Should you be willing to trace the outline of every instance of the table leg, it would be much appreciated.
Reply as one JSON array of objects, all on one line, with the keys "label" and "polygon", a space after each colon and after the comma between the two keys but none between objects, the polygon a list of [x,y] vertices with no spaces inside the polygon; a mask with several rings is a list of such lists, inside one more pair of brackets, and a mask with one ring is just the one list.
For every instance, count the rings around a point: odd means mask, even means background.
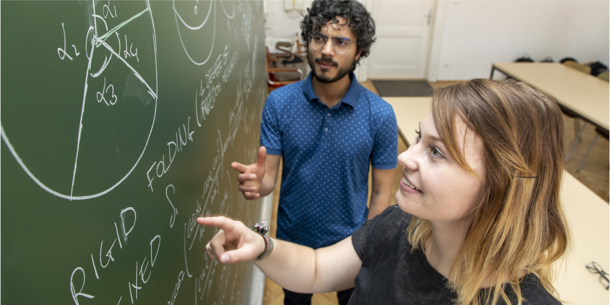
[{"label": "table leg", "polygon": [[576,172],[579,173],[582,168],[584,164],[586,159],[591,151],[599,135],[599,134],[596,133],[588,149],[577,168]]},{"label": "table leg", "polygon": [[565,162],[567,162],[571,156],[579,139],[580,139],[587,124],[586,120],[582,125],[579,132],[570,148],[566,157]]}]

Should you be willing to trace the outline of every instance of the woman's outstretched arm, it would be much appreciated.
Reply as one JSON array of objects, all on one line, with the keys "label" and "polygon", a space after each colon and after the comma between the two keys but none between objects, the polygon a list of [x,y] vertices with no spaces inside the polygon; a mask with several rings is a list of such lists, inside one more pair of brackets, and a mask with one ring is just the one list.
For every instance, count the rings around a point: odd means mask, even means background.
[{"label": "woman's outstretched arm", "polygon": [[[338,291],[354,287],[355,278],[360,269],[362,263],[353,246],[351,236],[334,245],[316,250],[281,240],[273,239],[274,249],[268,257],[255,263],[267,276],[279,285],[289,290],[302,293],[312,293]],[[216,227],[220,230],[205,247],[211,258],[225,264],[229,264],[246,261],[254,261],[265,249],[264,239],[257,233],[246,227],[243,223],[224,217],[197,218],[199,225]]]}]

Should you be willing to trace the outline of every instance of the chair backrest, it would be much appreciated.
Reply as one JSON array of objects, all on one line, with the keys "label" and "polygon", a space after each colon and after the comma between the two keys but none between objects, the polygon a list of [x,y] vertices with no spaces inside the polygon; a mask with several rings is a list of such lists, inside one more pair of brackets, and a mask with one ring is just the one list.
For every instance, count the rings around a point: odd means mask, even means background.
[{"label": "chair backrest", "polygon": [[293,55],[292,50],[294,45],[289,42],[283,41],[279,41],[281,42],[277,42],[275,46],[277,50],[281,51],[282,52],[287,56],[289,56]]},{"label": "chair backrest", "polygon": [[585,73],[588,74],[592,73],[591,72],[591,68],[589,66],[583,65],[573,61],[567,61],[563,63],[563,64],[570,67]]}]

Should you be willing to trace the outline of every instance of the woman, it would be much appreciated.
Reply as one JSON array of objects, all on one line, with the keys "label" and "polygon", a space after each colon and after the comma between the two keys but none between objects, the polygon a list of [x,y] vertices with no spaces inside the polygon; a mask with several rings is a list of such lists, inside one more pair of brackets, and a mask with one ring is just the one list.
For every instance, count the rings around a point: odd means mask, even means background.
[{"label": "woman", "polygon": [[528,85],[521,83],[479,79],[437,90],[433,96],[431,113],[422,121],[415,141],[398,159],[403,168],[403,176],[396,196],[397,206],[391,207],[356,231],[352,236],[332,246],[316,250],[272,239],[275,246],[271,253],[265,239],[239,222],[221,217],[198,218],[199,224],[222,229],[206,246],[209,256],[223,263],[252,261],[261,255],[269,257],[254,263],[271,279],[287,289],[304,292],[326,292],[356,287],[349,304],[560,304],[552,284],[552,265],[565,253],[569,243],[569,233],[559,197],[563,168],[563,124],[561,111],[552,99]]}]

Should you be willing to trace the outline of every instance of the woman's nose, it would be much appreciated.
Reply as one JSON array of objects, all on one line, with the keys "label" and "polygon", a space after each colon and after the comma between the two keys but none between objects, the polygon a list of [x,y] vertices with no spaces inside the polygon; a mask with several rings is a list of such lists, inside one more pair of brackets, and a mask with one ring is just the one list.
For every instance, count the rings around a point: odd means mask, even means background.
[{"label": "woman's nose", "polygon": [[418,162],[416,158],[415,157],[416,150],[415,145],[411,145],[406,151],[402,153],[398,156],[398,163],[409,170],[414,171],[418,169]]}]

